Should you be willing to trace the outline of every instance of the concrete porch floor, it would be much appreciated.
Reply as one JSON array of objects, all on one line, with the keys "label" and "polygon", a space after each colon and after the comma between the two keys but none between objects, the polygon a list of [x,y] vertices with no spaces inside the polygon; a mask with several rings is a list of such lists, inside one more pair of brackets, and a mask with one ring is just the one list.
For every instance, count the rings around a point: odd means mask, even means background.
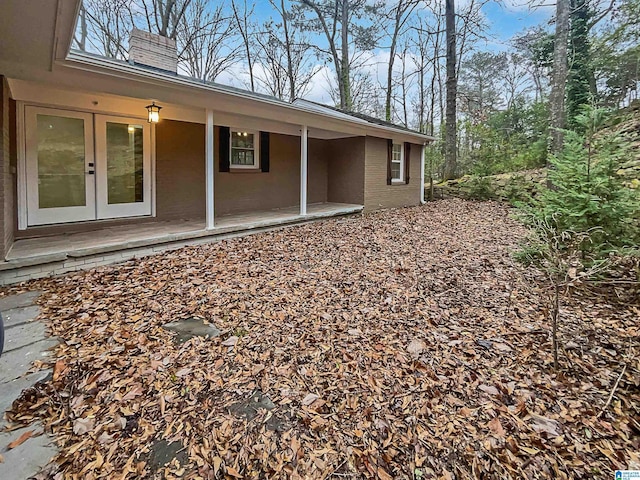
[{"label": "concrete porch floor", "polygon": [[204,220],[192,220],[162,221],[137,225],[125,225],[103,228],[88,232],[74,233],[18,240],[13,245],[4,262],[0,262],[0,285],[107,264],[196,243],[205,243],[232,236],[237,236],[287,225],[362,212],[363,205],[335,203],[308,204],[306,216],[300,216],[298,206],[274,210],[250,212],[216,217],[214,229],[206,230]]}]

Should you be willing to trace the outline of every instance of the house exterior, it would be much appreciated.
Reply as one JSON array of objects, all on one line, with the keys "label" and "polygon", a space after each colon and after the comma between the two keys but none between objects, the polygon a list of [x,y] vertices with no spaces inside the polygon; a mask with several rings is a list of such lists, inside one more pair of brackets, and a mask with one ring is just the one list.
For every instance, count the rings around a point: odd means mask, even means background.
[{"label": "house exterior", "polygon": [[[420,133],[369,118],[357,117],[300,99],[291,103],[225,86],[210,84],[179,75],[174,42],[136,29],[131,33],[129,63],[73,51],[70,47],[80,0],[5,0],[0,25],[0,145],[0,283],[8,283],[109,261],[88,262],[89,257],[104,253],[203,238],[240,229],[239,225],[263,227],[328,216],[419,204],[423,199],[424,145],[432,139]],[[106,244],[104,238],[116,230],[127,234]],[[83,248],[72,247],[77,238],[84,238]],[[188,230],[170,229],[190,221]]]}]

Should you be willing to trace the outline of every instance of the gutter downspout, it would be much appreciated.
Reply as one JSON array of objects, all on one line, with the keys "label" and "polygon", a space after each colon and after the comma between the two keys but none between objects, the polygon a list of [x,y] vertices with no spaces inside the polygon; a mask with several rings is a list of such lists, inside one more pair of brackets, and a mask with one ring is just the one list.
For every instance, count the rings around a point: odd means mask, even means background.
[{"label": "gutter downspout", "polygon": [[425,204],[425,184],[424,180],[425,172],[425,161],[426,143],[423,143],[421,147],[421,151],[420,174],[420,183],[421,187],[420,192],[420,204],[423,205]]}]

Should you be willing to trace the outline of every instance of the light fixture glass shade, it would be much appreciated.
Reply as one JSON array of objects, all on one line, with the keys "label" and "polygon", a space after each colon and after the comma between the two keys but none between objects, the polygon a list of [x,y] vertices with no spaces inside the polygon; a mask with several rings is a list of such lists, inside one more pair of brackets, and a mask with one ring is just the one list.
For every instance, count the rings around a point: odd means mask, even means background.
[{"label": "light fixture glass shade", "polygon": [[159,111],[160,111],[162,107],[155,104],[155,102],[151,102],[153,103],[145,108],[148,110],[148,122],[151,123],[157,123],[159,120]]}]

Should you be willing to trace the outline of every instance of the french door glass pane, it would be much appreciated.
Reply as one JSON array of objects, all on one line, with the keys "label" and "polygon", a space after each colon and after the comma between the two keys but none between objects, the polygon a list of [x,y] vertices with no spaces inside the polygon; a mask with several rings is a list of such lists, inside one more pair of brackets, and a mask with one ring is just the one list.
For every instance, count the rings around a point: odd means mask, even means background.
[{"label": "french door glass pane", "polygon": [[38,195],[39,209],[86,205],[85,170],[85,146],[84,119],[37,114],[37,147]]},{"label": "french door glass pane", "polygon": [[144,201],[143,184],[143,126],[123,123],[107,122],[106,128],[108,204],[136,203]]}]

